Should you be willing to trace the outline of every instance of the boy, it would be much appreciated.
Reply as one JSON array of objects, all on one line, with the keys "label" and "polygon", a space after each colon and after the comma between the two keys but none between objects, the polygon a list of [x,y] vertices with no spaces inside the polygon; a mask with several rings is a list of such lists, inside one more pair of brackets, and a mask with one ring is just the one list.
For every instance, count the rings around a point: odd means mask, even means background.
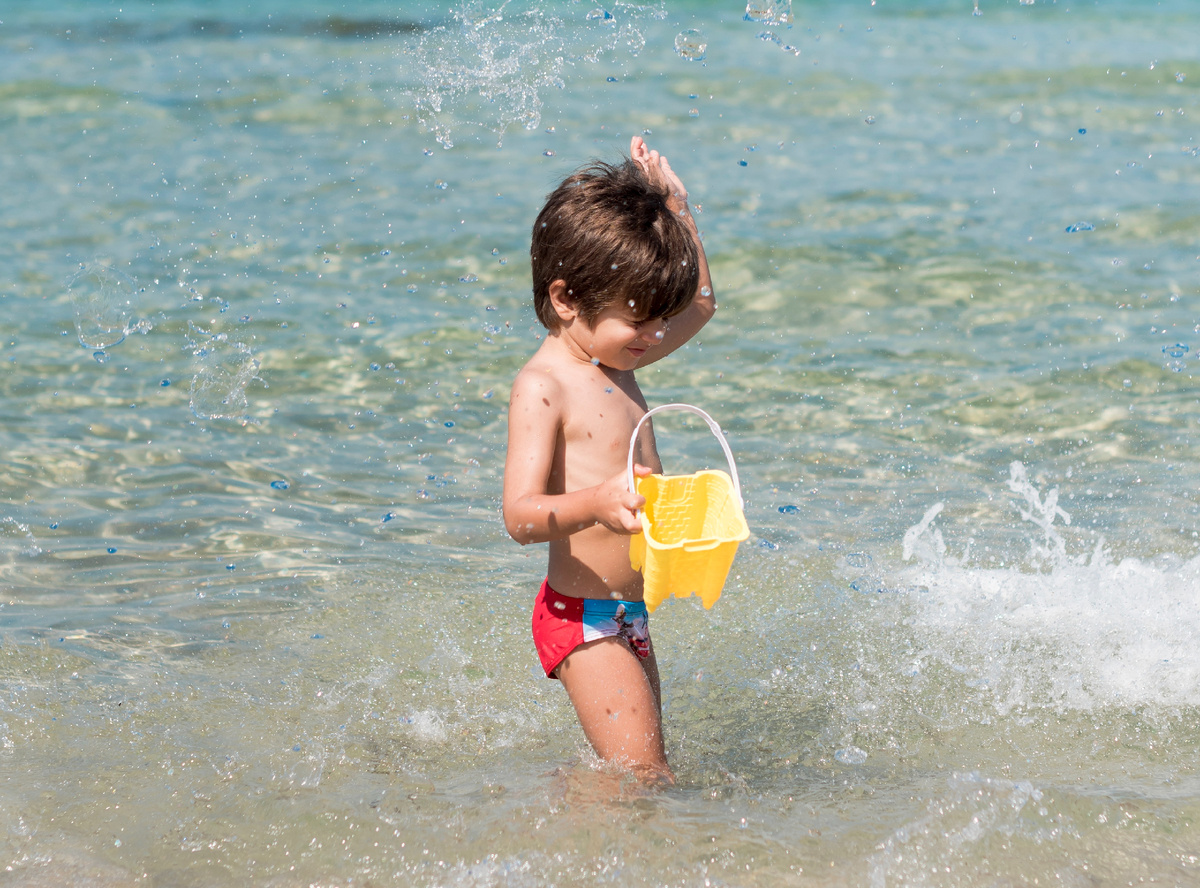
[{"label": "boy", "polygon": [[[642,530],[637,513],[645,499],[627,489],[626,463],[630,435],[647,408],[633,371],[670,354],[694,336],[716,311],[708,267],[684,186],[665,159],[634,136],[628,161],[619,166],[597,163],[576,172],[551,193],[534,226],[531,248],[535,308],[549,334],[512,383],[503,501],[506,528],[518,543],[549,542],[548,574],[534,605],[534,638],[546,675],[562,681],[591,745],[602,759],[624,762],[643,778],[673,782],[662,739],[660,680],[648,628],[641,575],[629,565],[629,536]],[[661,469],[651,432],[638,436],[635,473],[642,476]]]}]

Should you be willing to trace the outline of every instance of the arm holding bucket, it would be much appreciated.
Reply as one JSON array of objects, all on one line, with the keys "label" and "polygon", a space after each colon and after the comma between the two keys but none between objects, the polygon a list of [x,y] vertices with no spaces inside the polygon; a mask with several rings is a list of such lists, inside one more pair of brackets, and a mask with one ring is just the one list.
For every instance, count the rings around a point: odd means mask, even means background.
[{"label": "arm holding bucket", "polygon": [[[566,395],[557,381],[547,373],[527,369],[519,374],[514,383],[510,404],[508,449],[504,474],[503,510],[506,529],[515,540],[523,545],[564,538],[599,523],[613,532],[626,535],[638,533],[643,528],[637,513],[645,499],[629,489],[626,471],[622,470],[598,485],[567,492],[552,492],[556,450],[562,431],[562,413]],[[637,475],[650,474],[651,468],[639,465],[633,468]]]}]

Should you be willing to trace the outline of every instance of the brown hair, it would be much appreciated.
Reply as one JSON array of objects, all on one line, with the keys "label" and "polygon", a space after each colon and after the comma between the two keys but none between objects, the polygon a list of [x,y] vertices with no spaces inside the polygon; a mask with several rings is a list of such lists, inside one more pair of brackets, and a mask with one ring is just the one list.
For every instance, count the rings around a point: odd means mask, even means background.
[{"label": "brown hair", "polygon": [[694,298],[699,282],[698,250],[687,224],[669,208],[667,187],[653,185],[638,165],[628,159],[618,166],[596,161],[570,175],[549,196],[535,222],[532,233],[531,254],[534,301],[539,321],[550,330],[560,325],[548,291],[553,281],[562,279],[583,321],[590,327],[604,309],[619,302],[630,302],[632,315],[639,320],[667,317],[683,312]]}]

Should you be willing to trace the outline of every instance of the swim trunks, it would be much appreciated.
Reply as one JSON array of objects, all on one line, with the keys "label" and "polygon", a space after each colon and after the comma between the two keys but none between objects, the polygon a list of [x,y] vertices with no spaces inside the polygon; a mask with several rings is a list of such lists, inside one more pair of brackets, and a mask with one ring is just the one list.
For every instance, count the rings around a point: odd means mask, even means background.
[{"label": "swim trunks", "polygon": [[638,659],[646,659],[650,654],[648,615],[644,602],[571,597],[559,594],[544,581],[536,599],[532,619],[533,638],[547,678],[557,678],[554,671],[572,651],[584,643],[608,637],[624,639]]}]

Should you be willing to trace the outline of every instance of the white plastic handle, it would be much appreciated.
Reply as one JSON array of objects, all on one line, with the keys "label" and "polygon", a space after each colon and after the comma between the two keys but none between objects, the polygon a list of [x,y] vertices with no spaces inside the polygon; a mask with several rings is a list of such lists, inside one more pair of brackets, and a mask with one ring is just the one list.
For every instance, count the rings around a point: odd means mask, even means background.
[{"label": "white plastic handle", "polygon": [[744,502],[742,497],[737,469],[728,443],[717,422],[707,413],[701,409],[691,405],[680,403],[672,403],[658,406],[648,411],[640,418],[631,435],[627,463],[627,474],[629,490],[636,493],[634,470],[634,450],[642,424],[648,419],[658,413],[669,410],[681,410],[698,415],[705,421],[720,444],[727,460],[733,485],[737,493],[740,507],[744,509]]}]

